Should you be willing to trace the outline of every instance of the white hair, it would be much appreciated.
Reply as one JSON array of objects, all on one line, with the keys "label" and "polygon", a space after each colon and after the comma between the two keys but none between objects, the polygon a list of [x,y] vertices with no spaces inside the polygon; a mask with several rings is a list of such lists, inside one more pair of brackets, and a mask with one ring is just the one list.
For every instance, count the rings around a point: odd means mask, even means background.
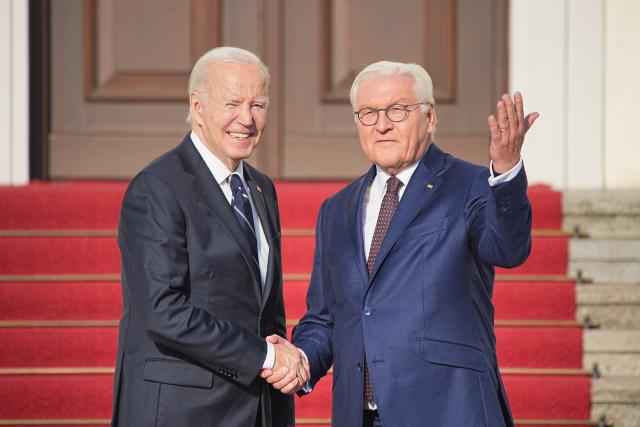
[{"label": "white hair", "polygon": [[[210,50],[201,56],[197,61],[192,69],[189,81],[188,92],[189,97],[193,93],[197,93],[200,99],[204,99],[206,95],[206,87],[208,83],[209,74],[214,66],[225,63],[247,64],[256,66],[263,75],[265,83],[265,92],[268,93],[268,89],[270,78],[268,69],[258,56],[246,50],[240,48],[227,46],[222,46]],[[189,114],[187,118],[187,122],[192,122],[191,112],[189,109]]]},{"label": "white hair", "polygon": [[[381,76],[403,75],[407,75],[413,78],[414,82],[414,92],[417,102],[433,105],[435,105],[435,101],[433,95],[433,86],[431,78],[426,70],[420,65],[413,63],[405,63],[385,61],[381,61],[369,65],[362,70],[355,78],[351,87],[350,94],[350,102],[355,112],[358,90],[362,82]],[[420,109],[424,112],[428,111],[429,105],[422,105]]]}]

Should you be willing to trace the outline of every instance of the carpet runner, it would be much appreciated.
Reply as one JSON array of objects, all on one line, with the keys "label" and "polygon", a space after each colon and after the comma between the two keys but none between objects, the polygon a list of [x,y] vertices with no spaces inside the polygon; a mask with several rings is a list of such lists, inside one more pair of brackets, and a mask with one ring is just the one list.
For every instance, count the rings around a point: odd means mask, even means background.
[{"label": "carpet runner", "polygon": [[[36,183],[23,187],[0,187],[0,425],[60,426],[107,425],[111,407],[112,379],[117,339],[117,323],[120,313],[119,255],[115,238],[120,203],[126,184],[119,182]],[[523,266],[512,270],[498,269],[494,295],[498,356],[515,418],[519,427],[548,426],[589,426],[591,377],[582,365],[582,322],[575,320],[575,281],[566,276],[568,257],[568,236],[561,231],[561,195],[547,187],[537,186],[528,190],[534,209],[534,239],[532,256]],[[305,312],[305,298],[313,251],[315,218],[321,201],[344,186],[343,182],[282,182],[277,184],[283,231],[284,291],[289,330]],[[322,379],[310,397],[296,398],[297,425],[324,427],[330,422],[331,378]]]}]

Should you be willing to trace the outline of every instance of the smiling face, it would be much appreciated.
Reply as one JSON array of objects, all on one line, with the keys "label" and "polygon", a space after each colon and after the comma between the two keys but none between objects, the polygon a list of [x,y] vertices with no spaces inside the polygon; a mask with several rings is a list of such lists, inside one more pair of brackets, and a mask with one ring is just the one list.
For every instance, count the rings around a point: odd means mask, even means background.
[{"label": "smiling face", "polygon": [[209,72],[204,97],[193,91],[190,95],[192,122],[192,128],[209,150],[225,164],[230,171],[234,171],[241,160],[249,157],[259,142],[267,122],[267,98],[265,77],[255,65],[234,63],[220,63],[212,66]]},{"label": "smiling face", "polygon": [[[356,119],[356,125],[362,149],[369,160],[391,175],[395,175],[420,159],[428,149],[431,134],[435,128],[435,108],[431,105],[427,114],[420,108],[413,109],[403,122],[393,122],[388,119],[383,111],[380,111],[377,123],[371,126],[365,126]],[[399,74],[388,76],[378,76],[362,82],[358,89],[356,101],[356,111],[366,108],[381,109],[394,104],[403,104],[407,105],[419,102],[415,97],[413,76]]]}]

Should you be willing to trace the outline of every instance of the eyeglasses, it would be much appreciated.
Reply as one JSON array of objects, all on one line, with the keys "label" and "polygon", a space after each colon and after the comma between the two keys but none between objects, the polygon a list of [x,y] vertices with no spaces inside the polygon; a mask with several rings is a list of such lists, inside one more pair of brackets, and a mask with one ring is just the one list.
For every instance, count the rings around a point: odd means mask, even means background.
[{"label": "eyeglasses", "polygon": [[401,122],[405,120],[410,112],[416,109],[416,107],[423,104],[428,105],[428,104],[422,102],[408,105],[402,104],[394,104],[381,109],[365,108],[355,112],[354,113],[360,122],[365,126],[371,126],[376,124],[378,120],[380,111],[384,111],[387,118],[393,122]]}]

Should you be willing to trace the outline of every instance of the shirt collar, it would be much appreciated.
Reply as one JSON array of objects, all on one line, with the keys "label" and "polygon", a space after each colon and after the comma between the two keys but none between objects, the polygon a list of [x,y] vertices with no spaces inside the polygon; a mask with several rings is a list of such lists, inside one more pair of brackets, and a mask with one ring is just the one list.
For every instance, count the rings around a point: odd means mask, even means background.
[{"label": "shirt collar", "polygon": [[[386,182],[391,176],[376,164],[376,175],[373,181],[371,189],[371,194],[378,198],[382,198],[386,190]],[[397,174],[396,176],[403,184],[402,188],[406,188],[420,161],[420,159],[410,166]]]},{"label": "shirt collar", "polygon": [[195,132],[191,130],[190,137],[195,147],[202,157],[217,183],[221,185],[225,182],[232,173],[237,173],[240,177],[243,183],[246,185],[243,172],[243,161],[240,161],[235,171],[230,171],[220,159],[207,148]]}]

